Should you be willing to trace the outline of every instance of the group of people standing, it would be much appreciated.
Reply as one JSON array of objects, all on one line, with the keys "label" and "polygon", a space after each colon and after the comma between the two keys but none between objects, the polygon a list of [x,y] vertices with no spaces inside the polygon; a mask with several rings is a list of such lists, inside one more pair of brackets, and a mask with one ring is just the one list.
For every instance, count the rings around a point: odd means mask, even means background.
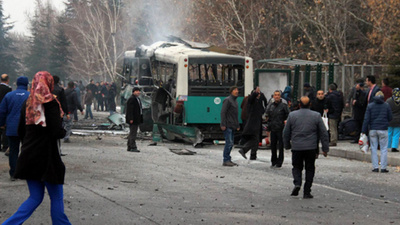
[{"label": "group of people standing", "polygon": [[[329,85],[329,91],[325,94],[323,90],[314,91],[308,83],[304,85],[304,95],[290,107],[287,103],[291,100],[283,99],[281,90],[276,90],[268,104],[258,86],[250,95],[245,97],[242,103],[242,136],[238,146],[240,155],[247,159],[246,153],[251,150],[250,160],[256,160],[261,133],[262,115],[266,115],[271,147],[271,167],[276,168],[281,167],[284,159],[284,148],[292,150],[292,170],[295,186],[291,194],[297,197],[301,184],[301,174],[304,166],[306,170],[304,193],[304,198],[312,198],[311,187],[315,171],[315,161],[319,153],[319,142],[321,142],[323,155],[326,156],[330,146],[337,146],[338,136],[338,125],[341,120],[344,107],[352,105],[353,109],[353,117],[357,124],[359,134],[369,134],[373,172],[387,173],[387,148],[392,149],[392,153],[397,151],[400,135],[400,88],[391,89],[388,85],[388,78],[382,79],[382,88],[377,87],[375,76],[368,76],[365,80],[358,80],[351,92],[351,96],[345,104],[343,93],[337,90],[338,86],[334,83]],[[224,133],[225,143],[223,154],[223,166],[236,166],[239,164],[232,162],[230,154],[234,144],[235,133],[241,129],[238,118],[239,107],[236,100],[239,94],[237,87],[230,87],[230,94],[223,102],[221,113],[221,129]],[[379,170],[378,147],[380,146],[380,168]],[[327,123],[322,120],[323,116],[328,119]],[[353,142],[358,143],[359,135]],[[364,90],[364,86],[369,87]]]},{"label": "group of people standing", "polygon": [[[247,158],[246,153],[251,150],[250,160],[256,160],[260,136],[260,129],[264,112],[268,119],[267,125],[270,132],[271,144],[271,167],[281,168],[284,158],[283,148],[292,149],[292,159],[294,183],[295,187],[292,192],[292,196],[297,196],[302,182],[301,174],[305,164],[306,170],[306,182],[304,188],[304,198],[314,198],[311,194],[311,188],[315,170],[315,160],[319,153],[318,144],[320,140],[322,144],[322,150],[326,157],[329,150],[329,140],[327,131],[319,113],[310,110],[311,101],[306,95],[300,99],[300,110],[290,112],[288,105],[286,100],[281,98],[281,91],[277,90],[274,92],[273,99],[264,107],[265,97],[261,92],[258,86],[248,97],[242,100],[247,102],[246,111],[247,115],[242,133],[242,139],[239,145],[239,153],[245,158]],[[234,144],[234,137],[235,131],[240,131],[240,126],[238,118],[238,104],[236,100],[238,96],[239,92],[237,87],[231,87],[229,96],[224,99],[221,111],[221,130],[223,130],[225,138],[225,144],[223,154],[223,165],[228,167],[237,166],[237,163],[232,162],[230,154]]]}]

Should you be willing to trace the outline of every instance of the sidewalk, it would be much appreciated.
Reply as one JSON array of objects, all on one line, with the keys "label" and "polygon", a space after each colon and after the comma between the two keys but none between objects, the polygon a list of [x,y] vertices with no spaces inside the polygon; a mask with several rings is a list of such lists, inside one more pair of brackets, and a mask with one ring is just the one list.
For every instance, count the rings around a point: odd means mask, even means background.
[{"label": "sidewalk", "polygon": [[[363,153],[360,149],[358,145],[359,144],[352,144],[351,145],[350,140],[345,140],[341,141],[338,141],[338,145],[334,147],[330,147],[330,149],[328,155],[338,157],[345,158],[353,160],[369,162],[371,162],[371,155],[370,148],[368,152],[369,153]],[[388,165],[391,166],[396,166],[394,167],[400,166],[400,153],[398,152],[391,152],[391,150],[388,150]],[[380,151],[378,151],[378,156],[380,155]]]}]

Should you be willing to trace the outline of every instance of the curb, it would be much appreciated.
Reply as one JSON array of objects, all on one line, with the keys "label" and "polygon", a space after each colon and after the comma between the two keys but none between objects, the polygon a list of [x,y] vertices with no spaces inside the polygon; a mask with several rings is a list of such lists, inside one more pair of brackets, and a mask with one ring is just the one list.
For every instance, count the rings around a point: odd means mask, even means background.
[{"label": "curb", "polygon": [[[347,150],[330,148],[329,151],[328,155],[331,156],[343,158],[360,161],[367,162],[371,163],[371,154],[370,152],[366,153],[364,153],[360,151],[351,151]],[[400,166],[400,158],[390,157],[388,154],[388,165],[391,166],[395,167]],[[378,151],[378,157],[380,157],[380,153]]]}]

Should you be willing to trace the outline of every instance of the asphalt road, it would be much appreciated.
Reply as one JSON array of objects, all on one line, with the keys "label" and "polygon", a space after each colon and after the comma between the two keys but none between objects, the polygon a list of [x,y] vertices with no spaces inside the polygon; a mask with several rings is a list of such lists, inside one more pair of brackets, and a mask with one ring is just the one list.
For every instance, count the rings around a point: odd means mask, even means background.
[{"label": "asphalt road", "polygon": [[[67,167],[66,182],[64,189],[65,211],[72,224],[243,224],[400,224],[400,183],[399,168],[389,168],[389,174],[371,173],[371,163],[354,161],[333,157],[321,157],[317,161],[317,170],[312,191],[315,199],[302,199],[302,194],[297,197],[290,197],[292,185],[290,151],[285,151],[285,161],[281,169],[271,169],[269,161],[271,151],[263,150],[259,152],[257,161],[249,161],[242,158],[235,148],[232,153],[233,161],[239,163],[238,167],[222,167],[222,146],[210,145],[200,149],[195,149],[188,145],[173,143],[162,143],[156,146],[147,146],[150,142],[146,140],[139,142],[140,153],[126,152],[126,140],[120,136],[104,135],[99,138],[95,136],[74,136],[70,139],[73,143],[63,144],[64,161]],[[11,182],[8,175],[8,158],[1,153],[0,158],[0,223],[16,211],[18,207],[29,195],[25,181],[20,180]],[[49,198],[46,194],[44,201],[25,224],[51,224]],[[171,152],[169,148],[193,150],[198,154],[192,155],[178,155]]]}]

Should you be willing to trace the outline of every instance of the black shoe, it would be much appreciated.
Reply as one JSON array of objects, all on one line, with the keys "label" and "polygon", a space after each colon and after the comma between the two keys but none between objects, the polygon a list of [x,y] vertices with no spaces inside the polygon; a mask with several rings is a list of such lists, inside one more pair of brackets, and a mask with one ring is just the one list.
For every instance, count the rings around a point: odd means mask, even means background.
[{"label": "black shoe", "polygon": [[241,149],[238,151],[243,158],[247,159],[247,158],[245,154],[243,149]]},{"label": "black shoe", "polygon": [[381,171],[379,172],[384,173],[388,173],[390,171],[386,169],[381,169]]},{"label": "black shoe", "polygon": [[394,152],[398,152],[400,151],[395,148],[391,148],[393,149],[390,151]]},{"label": "black shoe", "polygon": [[129,152],[140,152],[140,150],[136,149],[128,149]]},{"label": "black shoe", "polygon": [[257,160],[257,156],[250,156],[250,160]]},{"label": "black shoe", "polygon": [[379,172],[379,170],[380,169],[376,168],[371,171],[373,172]]},{"label": "black shoe", "polygon": [[309,193],[304,193],[303,198],[304,199],[312,199],[313,197],[314,196]]},{"label": "black shoe", "polygon": [[66,156],[68,154],[65,154],[61,153],[60,156]]},{"label": "black shoe", "polygon": [[70,143],[70,140],[68,139],[64,139],[64,143]]},{"label": "black shoe", "polygon": [[278,164],[277,163],[276,168],[281,168],[283,166]]},{"label": "black shoe", "polygon": [[300,186],[295,186],[293,190],[292,191],[291,196],[298,196],[299,192],[301,188]]}]

